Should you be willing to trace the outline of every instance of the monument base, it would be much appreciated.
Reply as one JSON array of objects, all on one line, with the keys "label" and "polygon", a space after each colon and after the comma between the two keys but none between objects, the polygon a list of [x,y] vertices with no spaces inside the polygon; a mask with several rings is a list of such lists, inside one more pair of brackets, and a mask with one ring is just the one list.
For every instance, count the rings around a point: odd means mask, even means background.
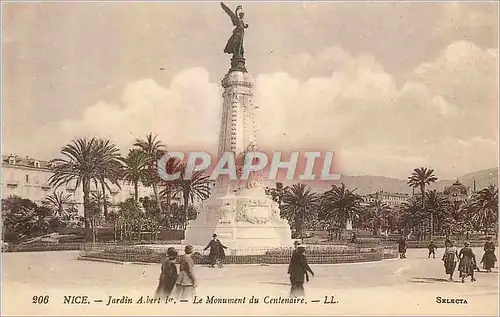
[{"label": "monument base", "polygon": [[261,188],[245,188],[234,193],[217,198],[211,198],[196,219],[190,222],[186,230],[183,244],[200,245],[206,245],[212,238],[214,232],[224,245],[231,249],[267,249],[292,246],[291,232],[288,221],[280,219],[278,205],[268,197]]}]

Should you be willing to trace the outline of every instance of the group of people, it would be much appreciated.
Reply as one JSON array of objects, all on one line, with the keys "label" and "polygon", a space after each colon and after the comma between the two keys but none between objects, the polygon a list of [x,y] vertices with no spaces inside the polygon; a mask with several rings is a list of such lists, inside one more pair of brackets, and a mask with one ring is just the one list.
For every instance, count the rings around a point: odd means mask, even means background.
[{"label": "group of people", "polygon": [[[162,263],[159,284],[156,291],[156,295],[162,298],[171,297],[174,287],[176,288],[176,298],[182,300],[184,299],[189,300],[195,297],[195,289],[197,285],[196,279],[194,273],[194,262],[192,258],[193,248],[190,244],[185,247],[185,254],[179,258],[179,274],[175,263],[178,258],[178,253],[173,247],[167,248],[167,259]],[[215,267],[215,263],[221,268],[225,253],[224,251],[227,247],[220,242],[216,234],[213,234],[213,238],[204,250],[210,249],[209,258],[210,262],[209,267]]]},{"label": "group of people", "polygon": [[[172,247],[168,248],[166,261],[162,264],[159,284],[156,291],[156,295],[163,298],[171,296],[175,286],[176,289],[176,297],[181,300],[184,299],[190,300],[194,297],[197,284],[194,272],[194,262],[191,256],[193,252],[193,248],[190,244],[185,247],[185,254],[179,258],[179,273],[175,263],[178,258],[178,252]],[[446,274],[449,275],[449,280],[453,282],[453,275],[458,263],[458,269],[462,284],[470,275],[472,283],[476,281],[474,274],[475,270],[480,271],[477,264],[475,255],[468,242],[464,242],[464,247],[459,251],[454,245],[454,241],[446,238],[445,245],[445,250],[442,257],[444,264]],[[299,241],[295,241],[293,250],[288,268],[289,279],[291,284],[290,297],[304,297],[304,283],[309,281],[309,274],[315,276],[307,261],[305,254],[305,248]],[[209,267],[215,267],[216,263],[221,269],[222,265],[222,261],[225,257],[224,249],[228,249],[219,240],[216,234],[213,234],[213,238],[203,251],[210,249],[209,258]],[[495,246],[490,236],[484,245],[484,254],[481,261],[486,272],[490,272],[495,265],[497,259],[495,255]],[[401,259],[406,258],[406,252],[407,246],[405,237],[401,237],[398,242],[398,249]],[[429,253],[427,258],[435,257],[436,244],[432,240],[428,246]]]},{"label": "group of people", "polygon": [[[194,262],[192,258],[193,248],[191,245],[187,245],[183,256],[179,257],[177,252],[174,247],[167,248],[167,258],[162,264],[158,287],[156,290],[156,296],[163,298],[171,297],[174,289],[176,289],[176,298],[180,300],[189,300],[194,298],[196,288],[197,284],[194,272]],[[288,272],[291,285],[290,297],[304,297],[304,282],[309,282],[309,274],[315,276],[307,261],[305,254],[305,247],[301,245],[299,241],[295,241],[294,248],[288,268]],[[208,267],[215,267],[216,263],[221,268],[225,255],[224,249],[228,249],[217,238],[217,234],[213,234],[213,238],[203,251],[210,249],[209,258],[210,263]],[[179,259],[179,273],[178,271],[175,262]]]},{"label": "group of people", "polygon": [[[477,264],[476,257],[468,242],[464,242],[464,247],[459,251],[454,246],[454,242],[448,239],[445,242],[445,251],[442,260],[444,261],[445,271],[450,276],[449,280],[453,281],[453,276],[457,263],[462,284],[466,278],[470,276],[473,283],[476,280],[474,276],[474,270],[480,271],[480,270]],[[481,262],[486,272],[491,272],[491,269],[494,267],[497,260],[495,253],[495,244],[491,241],[491,237],[487,237],[487,240],[484,245],[484,253]]]},{"label": "group of people", "polygon": [[187,245],[184,250],[185,254],[179,258],[179,273],[175,263],[178,257],[178,252],[172,247],[168,248],[167,253],[167,259],[162,263],[160,276],[159,280],[159,284],[156,291],[156,296],[163,298],[171,297],[174,287],[176,288],[176,297],[181,300],[184,299],[192,299],[195,294],[195,289],[197,285],[196,278],[194,274],[194,262],[191,256],[193,252],[193,248],[191,245]]}]

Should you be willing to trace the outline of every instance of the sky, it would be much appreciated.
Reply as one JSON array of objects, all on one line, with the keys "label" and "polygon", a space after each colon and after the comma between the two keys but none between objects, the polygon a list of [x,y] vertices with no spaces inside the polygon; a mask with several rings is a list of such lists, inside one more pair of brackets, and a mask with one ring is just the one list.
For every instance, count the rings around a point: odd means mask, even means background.
[{"label": "sky", "polygon": [[[432,167],[439,179],[451,179],[466,173],[498,166],[498,4],[494,2],[472,3],[362,3],[358,2],[276,3],[244,3],[243,7],[247,28],[244,43],[247,68],[254,81],[254,101],[259,107],[257,118],[259,147],[274,149],[334,151],[339,172],[351,175],[377,175],[405,179],[415,167]],[[229,68],[230,55],[221,52],[232,31],[231,21],[217,2],[190,3],[95,3],[3,3],[3,38],[2,153],[46,159],[55,158],[65,144],[78,137],[93,136],[111,138],[125,153],[133,142],[151,132],[157,134],[170,150],[181,148],[216,151],[222,102],[220,81]],[[227,3],[232,9],[239,3]]]}]

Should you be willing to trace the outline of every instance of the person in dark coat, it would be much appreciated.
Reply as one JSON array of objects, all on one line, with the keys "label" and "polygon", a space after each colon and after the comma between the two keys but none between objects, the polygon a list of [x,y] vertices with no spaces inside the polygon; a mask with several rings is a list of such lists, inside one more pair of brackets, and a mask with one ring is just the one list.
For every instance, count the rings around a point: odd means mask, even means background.
[{"label": "person in dark coat", "polygon": [[487,237],[487,240],[484,245],[484,254],[482,258],[481,263],[483,263],[483,267],[487,272],[491,272],[491,270],[495,265],[495,263],[497,260],[495,253],[495,246],[493,242],[491,241],[491,237]]},{"label": "person in dark coat", "polygon": [[224,249],[228,248],[222,244],[217,238],[217,234],[213,234],[213,238],[203,251],[205,251],[210,248],[209,258],[210,262],[209,266],[213,268],[217,263],[220,268],[222,267],[222,261],[225,257],[225,254]]},{"label": "person in dark coat", "polygon": [[296,240],[295,242],[294,240],[294,249],[293,249],[289,265],[288,270],[288,274],[290,274],[291,266],[294,261],[295,255],[297,254],[297,250],[301,243],[300,242]]},{"label": "person in dark coat", "polygon": [[159,280],[159,284],[156,291],[156,296],[164,299],[170,296],[175,285],[178,277],[178,272],[175,264],[178,254],[176,250],[172,247],[169,247],[167,251],[167,259],[163,263],[161,267],[161,272]]},{"label": "person in dark coat", "polygon": [[296,251],[292,256],[291,262],[289,266],[288,273],[290,276],[291,287],[290,296],[292,298],[300,297],[304,297],[305,293],[303,285],[305,279],[308,283],[309,279],[308,271],[314,277],[314,273],[307,263],[307,260],[304,254],[305,252],[305,247],[301,246],[298,246]]},{"label": "person in dark coat", "polygon": [[428,245],[428,249],[429,251],[428,258],[432,257],[430,256],[432,255],[434,259],[435,257],[435,251],[437,248],[437,247],[433,240],[432,239]]},{"label": "person in dark coat", "polygon": [[407,250],[406,240],[404,236],[403,237],[402,235],[398,241],[398,250],[401,259],[406,258],[406,248]]},{"label": "person in dark coat", "polygon": [[464,279],[469,276],[471,276],[471,281],[474,282],[477,280],[474,277],[474,271],[477,266],[476,263],[476,257],[472,250],[469,246],[470,245],[468,242],[464,242],[464,247],[460,250],[459,255],[460,262],[459,263],[459,270],[462,283],[464,283]]}]

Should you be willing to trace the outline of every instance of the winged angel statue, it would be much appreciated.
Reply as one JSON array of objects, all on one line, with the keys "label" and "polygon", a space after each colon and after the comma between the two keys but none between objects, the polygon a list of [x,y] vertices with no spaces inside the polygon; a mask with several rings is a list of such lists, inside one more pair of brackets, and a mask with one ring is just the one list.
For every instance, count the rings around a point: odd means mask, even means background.
[{"label": "winged angel statue", "polygon": [[238,57],[242,58],[244,55],[243,39],[244,37],[244,29],[248,28],[248,24],[245,24],[243,19],[244,17],[244,13],[242,10],[242,5],[238,5],[235,11],[233,12],[221,1],[221,6],[231,19],[232,22],[235,27],[232,34],[227,43],[224,49],[224,53],[233,54],[233,57]]}]

